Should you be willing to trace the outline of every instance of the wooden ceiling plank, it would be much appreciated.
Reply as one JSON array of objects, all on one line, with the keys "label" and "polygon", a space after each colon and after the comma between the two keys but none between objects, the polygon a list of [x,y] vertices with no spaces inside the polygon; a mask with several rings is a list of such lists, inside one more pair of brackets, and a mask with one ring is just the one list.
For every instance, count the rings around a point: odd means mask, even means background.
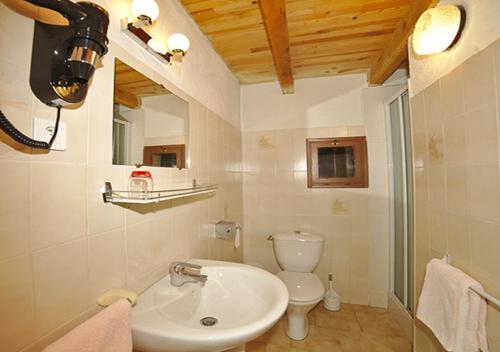
[{"label": "wooden ceiling plank", "polygon": [[294,85],[293,74],[291,65],[290,46],[288,34],[288,27],[286,13],[286,0],[259,0],[260,9],[268,37],[276,69],[277,77],[280,83],[283,94],[290,94],[294,93]]},{"label": "wooden ceiling plank", "polygon": [[[291,71],[295,77],[309,77],[342,74],[346,72],[364,72],[368,71],[387,45],[401,21],[406,17],[411,6],[416,0],[279,0],[272,3],[286,2],[286,18],[288,30],[289,54],[291,58]],[[261,13],[259,0],[180,0],[202,30],[212,42],[213,46],[242,84],[265,82],[276,80],[276,70],[272,51]]]},{"label": "wooden ceiling plank", "polygon": [[369,83],[372,85],[378,85],[382,84],[391,76],[393,72],[397,70],[403,61],[407,59],[408,51],[408,39],[411,34],[416,23],[421,14],[429,8],[435,6],[438,2],[438,0],[417,0],[419,1],[414,1],[408,12],[407,16],[402,20],[382,53],[374,63],[371,69],[369,77]]}]

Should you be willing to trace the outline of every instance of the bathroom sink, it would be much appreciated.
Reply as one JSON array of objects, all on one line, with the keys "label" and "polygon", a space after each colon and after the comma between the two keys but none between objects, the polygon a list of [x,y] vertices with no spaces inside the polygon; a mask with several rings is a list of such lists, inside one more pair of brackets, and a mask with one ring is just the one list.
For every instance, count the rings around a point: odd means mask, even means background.
[{"label": "bathroom sink", "polygon": [[223,351],[234,349],[245,351],[241,346],[270,329],[283,314],[288,306],[288,291],[284,284],[275,276],[261,269],[246,265],[219,261],[193,259],[188,262],[203,266],[201,273],[209,276],[205,285],[191,283],[187,283],[179,287],[171,286],[170,276],[166,276],[139,296],[138,304],[134,307],[132,315],[132,328],[134,349],[142,352]]}]

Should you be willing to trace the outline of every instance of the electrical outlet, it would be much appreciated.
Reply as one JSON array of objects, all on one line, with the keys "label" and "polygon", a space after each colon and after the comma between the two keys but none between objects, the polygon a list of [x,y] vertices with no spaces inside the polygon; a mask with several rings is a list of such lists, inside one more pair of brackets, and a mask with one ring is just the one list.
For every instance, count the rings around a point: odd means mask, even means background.
[{"label": "electrical outlet", "polygon": [[[34,125],[33,129],[34,133],[34,139],[42,141],[49,142],[53,134],[55,121],[51,121],[35,117],[34,120]],[[66,150],[67,135],[67,131],[66,124],[60,120],[59,126],[58,133],[55,140],[50,149],[53,150],[62,151]]]}]

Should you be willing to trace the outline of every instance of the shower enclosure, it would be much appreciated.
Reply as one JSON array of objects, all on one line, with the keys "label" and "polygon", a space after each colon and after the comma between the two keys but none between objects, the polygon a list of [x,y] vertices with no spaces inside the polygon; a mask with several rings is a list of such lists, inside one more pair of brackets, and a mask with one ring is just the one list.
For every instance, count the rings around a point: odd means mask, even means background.
[{"label": "shower enclosure", "polygon": [[390,165],[391,191],[391,230],[392,235],[391,246],[391,294],[411,316],[413,311],[413,274],[412,263],[413,245],[412,241],[413,235],[413,221],[412,216],[413,212],[412,164],[408,96],[406,89],[388,103],[387,111],[388,115],[390,141],[389,146]]}]

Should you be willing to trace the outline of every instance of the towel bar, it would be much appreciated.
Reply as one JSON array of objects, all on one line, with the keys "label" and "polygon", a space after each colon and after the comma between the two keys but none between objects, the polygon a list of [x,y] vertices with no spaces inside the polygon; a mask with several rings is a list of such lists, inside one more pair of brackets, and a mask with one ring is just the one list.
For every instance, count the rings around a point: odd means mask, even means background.
[{"label": "towel bar", "polygon": [[475,286],[470,286],[469,289],[482,297],[491,303],[495,304],[496,306],[500,307],[500,300],[499,300],[493,296]]},{"label": "towel bar", "polygon": [[[500,300],[481,289],[477,287],[473,286],[472,285],[469,289],[485,299],[486,300],[495,305],[499,307],[500,307]],[[447,254],[443,257],[443,261],[450,265],[451,265],[451,258],[449,254]]]}]

